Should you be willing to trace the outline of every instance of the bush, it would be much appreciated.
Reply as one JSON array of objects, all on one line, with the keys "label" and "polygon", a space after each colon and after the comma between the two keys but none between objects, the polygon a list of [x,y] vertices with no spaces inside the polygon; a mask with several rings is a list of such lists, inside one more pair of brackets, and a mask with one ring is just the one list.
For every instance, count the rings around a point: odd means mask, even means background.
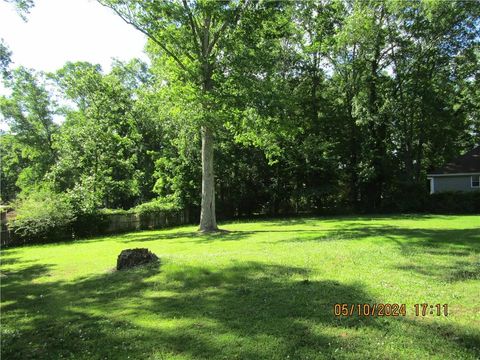
[{"label": "bush", "polygon": [[131,209],[127,210],[123,209],[113,209],[103,208],[97,210],[97,213],[103,215],[122,215],[131,214],[135,212]]},{"label": "bush", "polygon": [[62,194],[57,194],[47,189],[38,189],[17,201],[15,208],[17,215],[10,225],[16,237],[29,242],[41,242],[61,239],[66,237],[71,231],[72,225],[76,218],[72,206],[69,201],[68,197]]},{"label": "bush", "polygon": [[425,211],[428,203],[428,190],[424,184],[405,181],[398,181],[387,191],[387,195],[384,200],[382,206],[382,211],[388,213],[397,212],[404,213]]},{"label": "bush", "polygon": [[99,212],[85,213],[82,212],[77,214],[75,220],[72,224],[72,231],[71,238],[79,238],[92,236],[101,234],[103,229],[108,223],[107,215],[103,214]]},{"label": "bush", "polygon": [[169,225],[179,225],[184,223],[182,217],[179,213],[182,209],[175,197],[170,197],[168,198],[163,198],[144,203],[134,208],[133,211],[139,216],[140,222],[140,226],[142,229],[163,227]]},{"label": "bush", "polygon": [[130,210],[114,209],[93,209],[89,207],[78,207],[79,203],[78,198],[72,197],[70,193],[55,193],[47,188],[42,188],[23,195],[14,205],[18,216],[8,225],[14,235],[8,243],[10,245],[25,243],[37,243],[72,239],[97,235],[105,233],[112,221],[112,215],[119,215],[138,214],[141,222],[141,228],[152,228],[183,224],[185,220],[183,210],[176,198],[172,197],[154,200],[140,205]]},{"label": "bush", "polygon": [[480,213],[480,190],[475,192],[443,192],[430,195],[428,202],[428,211],[435,213]]},{"label": "bush", "polygon": [[139,205],[132,210],[139,215],[151,215],[161,213],[165,213],[179,211],[183,209],[179,204],[176,198],[170,197],[171,198],[166,198],[156,199]]}]

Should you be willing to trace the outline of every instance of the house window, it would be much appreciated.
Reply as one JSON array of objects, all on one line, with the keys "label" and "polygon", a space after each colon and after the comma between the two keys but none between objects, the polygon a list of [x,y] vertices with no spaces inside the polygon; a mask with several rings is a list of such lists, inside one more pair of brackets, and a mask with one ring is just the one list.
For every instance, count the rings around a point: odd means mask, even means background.
[{"label": "house window", "polygon": [[476,188],[480,187],[480,176],[471,176],[471,186],[472,188]]}]

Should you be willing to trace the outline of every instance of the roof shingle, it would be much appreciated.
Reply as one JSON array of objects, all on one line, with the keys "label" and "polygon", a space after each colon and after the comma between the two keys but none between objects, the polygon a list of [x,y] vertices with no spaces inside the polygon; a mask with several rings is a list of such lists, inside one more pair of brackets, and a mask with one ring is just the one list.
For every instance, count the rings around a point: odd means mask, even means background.
[{"label": "roof shingle", "polygon": [[461,156],[448,163],[444,166],[429,173],[433,175],[461,173],[480,173],[480,146],[478,146]]}]

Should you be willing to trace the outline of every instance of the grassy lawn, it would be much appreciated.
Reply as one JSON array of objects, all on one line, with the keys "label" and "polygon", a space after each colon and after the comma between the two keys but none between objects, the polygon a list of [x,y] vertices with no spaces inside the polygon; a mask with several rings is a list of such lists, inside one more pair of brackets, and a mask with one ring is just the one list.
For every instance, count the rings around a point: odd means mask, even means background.
[{"label": "grassy lawn", "polygon": [[[388,359],[479,359],[480,353],[480,217],[476,216],[418,216],[314,218],[222,224],[229,233],[216,235],[198,235],[192,226],[159,231],[147,231],[67,243],[25,247],[3,250],[1,267],[2,359]],[[332,310],[335,303],[361,304],[388,303],[406,304],[406,317],[335,317]],[[161,266],[148,266],[132,271],[114,272],[117,256],[123,248],[147,247],[161,258]],[[415,303],[448,304],[449,316],[415,316]]]}]

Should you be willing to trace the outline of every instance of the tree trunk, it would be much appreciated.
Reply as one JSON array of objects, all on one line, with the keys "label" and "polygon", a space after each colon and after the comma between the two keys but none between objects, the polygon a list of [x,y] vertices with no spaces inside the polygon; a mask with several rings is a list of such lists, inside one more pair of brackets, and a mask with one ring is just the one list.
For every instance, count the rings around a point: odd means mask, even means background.
[{"label": "tree trunk", "polygon": [[215,211],[215,195],[214,172],[213,163],[214,165],[214,153],[213,149],[214,141],[212,130],[206,126],[202,126],[201,132],[202,138],[202,191],[201,208],[200,225],[199,230],[203,232],[210,232],[218,230]]}]

